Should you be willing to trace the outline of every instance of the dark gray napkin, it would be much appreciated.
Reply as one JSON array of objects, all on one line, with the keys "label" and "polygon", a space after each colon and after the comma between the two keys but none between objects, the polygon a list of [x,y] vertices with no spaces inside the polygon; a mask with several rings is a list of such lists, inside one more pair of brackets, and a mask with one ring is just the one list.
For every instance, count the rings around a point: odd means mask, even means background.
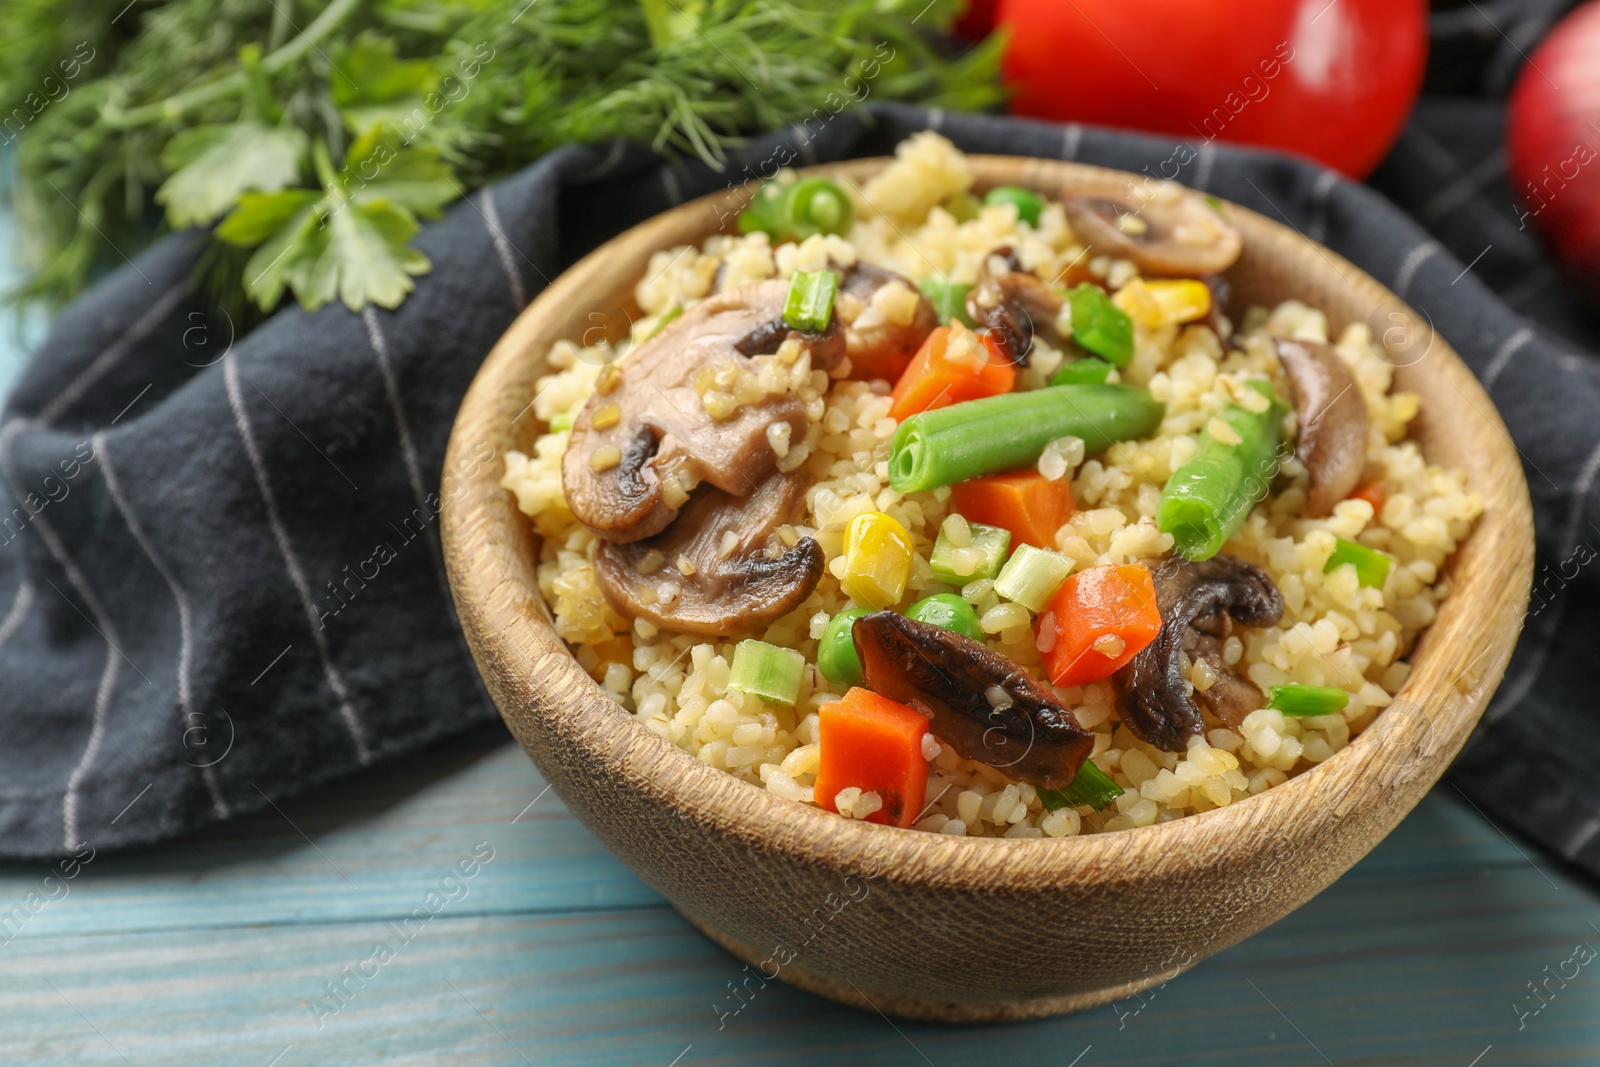
[{"label": "dark gray napkin", "polygon": [[[435,533],[443,449],[458,402],[482,358],[519,309],[568,263],[606,237],[684,200],[726,186],[774,157],[800,164],[887,153],[908,134],[932,126],[969,151],[1070,158],[1137,171],[1183,159],[1178,178],[1276,217],[1333,246],[1424,310],[1492,388],[1527,460],[1540,520],[1540,562],[1552,568],[1596,529],[1587,490],[1596,473],[1600,384],[1590,363],[1522,320],[1462,267],[1460,242],[1478,239],[1450,213],[1436,219],[1437,239],[1372,191],[1308,164],[1253,152],[1068,126],[878,105],[754,140],[725,174],[697,162],[666,166],[636,146],[567,147],[454,207],[419,238],[434,267],[398,312],[286,309],[243,338],[188,285],[197,242],[191,234],[168,238],[65,310],[0,422],[0,686],[0,855],[36,856],[154,841],[247,810],[493,717],[453,619]],[[1580,855],[1600,812],[1589,778],[1577,642],[1596,632],[1586,570],[1543,611],[1458,779],[1485,808],[1552,848]]]}]

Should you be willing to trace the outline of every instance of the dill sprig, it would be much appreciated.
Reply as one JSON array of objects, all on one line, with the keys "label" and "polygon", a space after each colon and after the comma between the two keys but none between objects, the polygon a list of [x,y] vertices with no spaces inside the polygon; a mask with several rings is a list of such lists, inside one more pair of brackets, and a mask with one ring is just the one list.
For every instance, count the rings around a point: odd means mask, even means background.
[{"label": "dill sprig", "polygon": [[12,299],[60,302],[167,228],[213,224],[213,247],[200,261],[207,289],[270,311],[290,295],[310,309],[329,301],[396,307],[429,263],[410,243],[419,226],[455,199],[563,144],[625,138],[720,167],[743,135],[834,111],[865,98],[918,101],[957,110],[997,105],[997,41],[957,52],[943,34],[962,0],[310,0],[157,0],[126,7],[80,0],[0,0],[0,100],[24,101],[0,135],[16,144],[15,200],[30,277]]}]

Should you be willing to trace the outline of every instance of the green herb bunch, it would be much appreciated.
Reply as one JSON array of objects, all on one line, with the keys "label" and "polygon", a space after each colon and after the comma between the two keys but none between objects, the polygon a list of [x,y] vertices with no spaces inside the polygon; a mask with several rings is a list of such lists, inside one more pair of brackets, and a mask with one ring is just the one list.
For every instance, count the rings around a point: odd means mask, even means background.
[{"label": "green herb bunch", "polygon": [[981,109],[999,102],[996,41],[959,53],[942,34],[963,0],[143,0],[100,3],[80,0],[0,0],[0,109],[0,143],[15,142],[15,201],[31,276],[13,299],[61,301],[167,228],[213,227],[202,270],[214,298],[270,311],[290,293],[308,310],[337,299],[350,307],[398,305],[430,264],[411,242],[420,224],[464,194],[560,145],[623,137],[720,165],[742,134],[830,114],[862,98],[910,100],[956,109]]}]

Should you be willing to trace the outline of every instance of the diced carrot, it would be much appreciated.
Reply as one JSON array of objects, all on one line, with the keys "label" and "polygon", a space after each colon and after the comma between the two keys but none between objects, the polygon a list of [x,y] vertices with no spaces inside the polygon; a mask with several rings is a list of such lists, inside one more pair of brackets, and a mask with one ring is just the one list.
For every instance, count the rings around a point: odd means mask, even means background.
[{"label": "diced carrot", "polygon": [[1358,488],[1351,493],[1347,499],[1363,499],[1368,501],[1373,507],[1375,514],[1381,512],[1386,500],[1386,491],[1381,482],[1372,482]]},{"label": "diced carrot", "polygon": [[958,324],[952,327],[940,327],[932,331],[894,387],[890,416],[900,421],[914,414],[956,403],[1010,392],[1014,384],[1015,368],[984,335],[975,334],[965,326]]},{"label": "diced carrot", "polygon": [[952,487],[951,508],[969,521],[1007,529],[1012,535],[1013,543],[1023,543],[1049,550],[1055,550],[1055,536],[1060,527],[1069,521],[1076,509],[1069,481],[1065,478],[1052,480],[1032,471],[1018,471],[981,477],[958,483]]},{"label": "diced carrot", "polygon": [[850,688],[839,700],[824,704],[820,710],[820,760],[814,784],[815,803],[828,810],[837,811],[835,796],[849,786],[880,795],[883,807],[865,820],[910,828],[922,810],[927,778],[927,761],[922,752],[922,739],[928,730],[928,718],[912,709],[861,687]]},{"label": "diced carrot", "polygon": [[1045,667],[1051,680],[1060,687],[1082,685],[1109,677],[1149,644],[1159,634],[1162,624],[1150,570],[1139,564],[1099,565],[1069,576],[1038,620],[1039,647],[1043,650]]}]

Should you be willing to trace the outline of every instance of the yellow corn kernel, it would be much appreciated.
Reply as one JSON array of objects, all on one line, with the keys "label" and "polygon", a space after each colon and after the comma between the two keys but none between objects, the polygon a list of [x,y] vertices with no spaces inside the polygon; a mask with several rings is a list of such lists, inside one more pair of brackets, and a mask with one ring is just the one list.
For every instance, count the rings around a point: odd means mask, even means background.
[{"label": "yellow corn kernel", "polygon": [[869,512],[858,515],[850,521],[845,531],[844,556],[845,563],[841,586],[846,595],[859,604],[875,609],[884,609],[896,605],[903,596],[910,571],[914,550],[910,535],[898,521],[881,512]]},{"label": "yellow corn kernel", "polygon": [[1202,282],[1195,280],[1147,280],[1135,278],[1119,290],[1112,298],[1113,303],[1141,325],[1153,328],[1190,322],[1203,317],[1211,311],[1212,301],[1210,289]]}]

